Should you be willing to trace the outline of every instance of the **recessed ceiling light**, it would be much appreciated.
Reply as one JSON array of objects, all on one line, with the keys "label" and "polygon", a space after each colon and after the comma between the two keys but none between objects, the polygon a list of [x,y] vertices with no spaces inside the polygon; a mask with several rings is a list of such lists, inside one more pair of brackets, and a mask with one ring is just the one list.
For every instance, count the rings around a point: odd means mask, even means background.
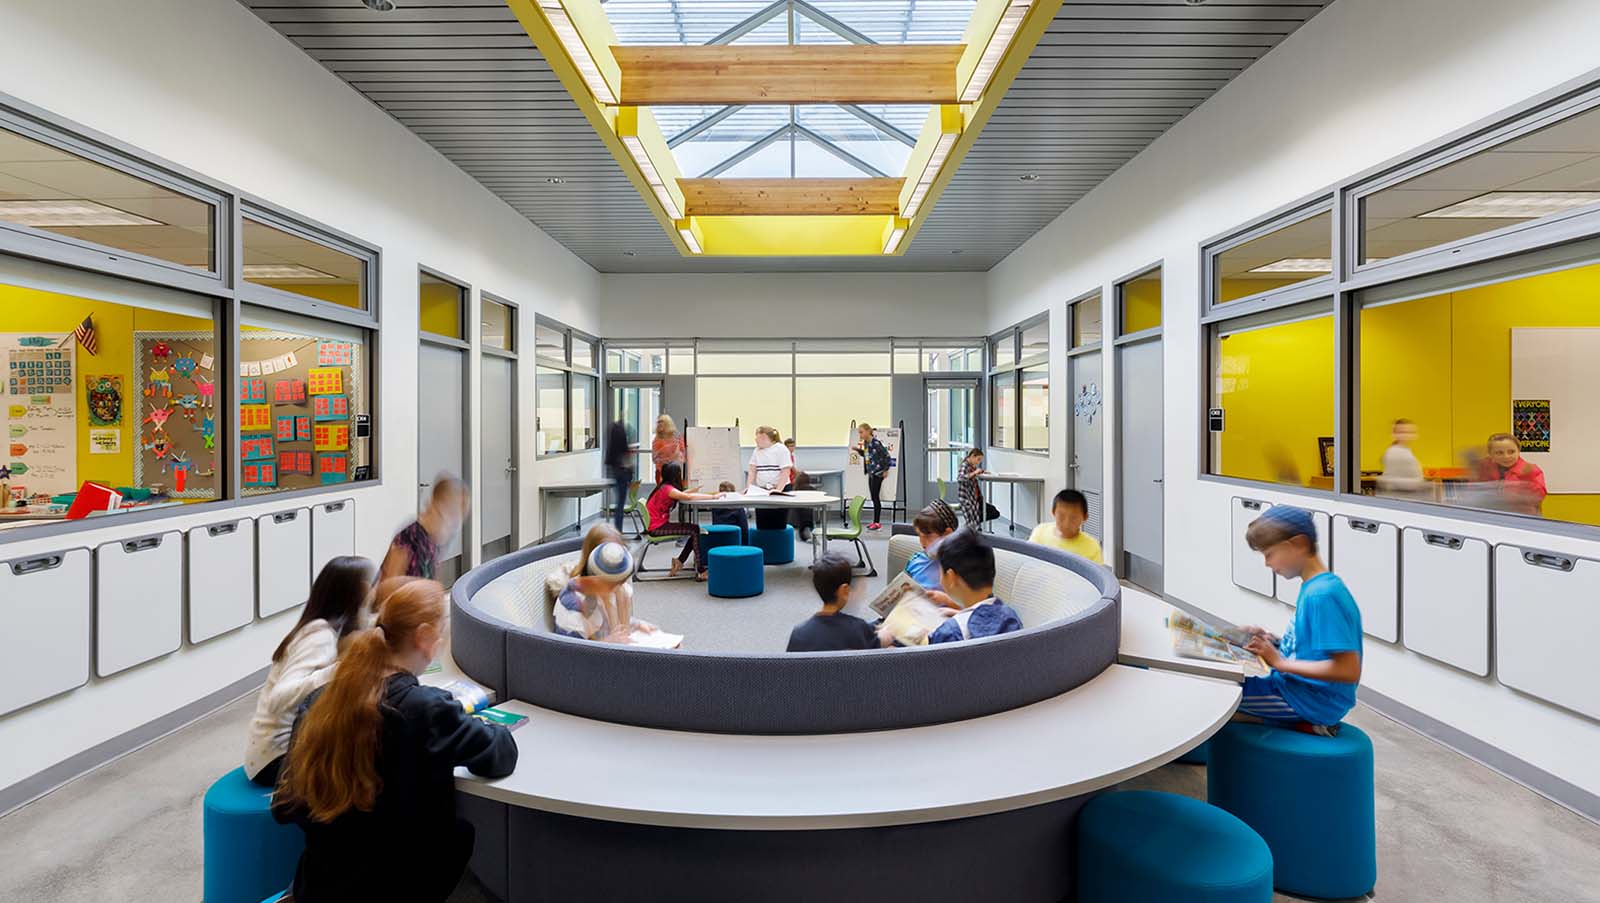
[{"label": "recessed ceiling light", "polygon": [[1493,191],[1419,215],[1419,218],[1484,218],[1527,219],[1536,218],[1600,202],[1600,191]]},{"label": "recessed ceiling light", "polygon": [[955,249],[950,251],[950,254],[955,255],[959,255],[964,252],[960,249]]},{"label": "recessed ceiling light", "polygon": [[396,7],[394,0],[362,0],[363,5],[374,11],[381,12],[388,12],[394,10]]},{"label": "recessed ceiling light", "polygon": [[632,257],[636,256],[636,252],[632,250],[627,250],[623,252],[625,256]]},{"label": "recessed ceiling light", "polygon": [[1020,181],[1029,182],[1039,181],[1040,177],[1037,173],[1026,173],[1018,177]]},{"label": "recessed ceiling light", "polygon": [[1204,5],[1208,0],[1185,0],[1185,4],[1192,6],[1197,6]]},{"label": "recessed ceiling light", "polygon": [[248,280],[293,281],[337,281],[337,277],[306,266],[290,264],[246,264],[243,268],[243,276]]},{"label": "recessed ceiling light", "polygon": [[163,223],[91,201],[78,199],[59,200],[0,200],[0,219],[21,225],[39,227],[108,226],[157,226]]},{"label": "recessed ceiling light", "polygon": [[558,177],[549,177],[545,178],[545,183],[557,185],[565,183],[565,179]]}]

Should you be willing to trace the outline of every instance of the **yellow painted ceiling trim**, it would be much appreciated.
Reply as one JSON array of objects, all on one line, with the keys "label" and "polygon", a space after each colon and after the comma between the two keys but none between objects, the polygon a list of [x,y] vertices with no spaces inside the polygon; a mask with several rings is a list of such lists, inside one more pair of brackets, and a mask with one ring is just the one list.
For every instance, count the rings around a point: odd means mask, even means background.
[{"label": "yellow painted ceiling trim", "polygon": [[701,239],[706,256],[876,256],[882,255],[886,227],[897,218],[883,215],[847,215],[843,216],[699,216],[691,218]]},{"label": "yellow painted ceiling trim", "polygon": [[[615,128],[629,154],[631,160],[640,166],[643,176],[652,189],[651,193],[665,208],[670,217],[674,211],[680,216],[686,209],[686,201],[678,181],[682,174],[670,149],[666,138],[648,107],[621,107],[616,110]],[[651,180],[652,170],[659,181]],[[669,198],[660,197],[664,191]]]},{"label": "yellow painted ceiling trim", "polygon": [[1011,0],[979,0],[963,34],[963,38],[966,48],[956,67],[956,82],[959,93],[964,91],[974,71]]},{"label": "yellow painted ceiling trim", "polygon": [[[946,104],[933,107],[928,114],[907,162],[902,189],[899,198],[899,209],[903,215],[907,211],[921,181],[928,176],[937,177],[937,173],[928,173],[927,168],[941,141],[948,136],[955,136],[959,139],[965,124],[965,115],[961,105]],[[926,198],[921,204],[917,213],[925,212],[929,205]],[[947,161],[941,165],[941,169],[948,169]]]}]

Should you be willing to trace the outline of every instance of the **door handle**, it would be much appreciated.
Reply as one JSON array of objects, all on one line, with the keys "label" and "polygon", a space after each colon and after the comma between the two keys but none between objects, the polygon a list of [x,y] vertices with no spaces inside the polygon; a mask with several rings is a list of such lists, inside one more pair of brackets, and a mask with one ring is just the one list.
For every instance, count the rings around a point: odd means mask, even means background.
[{"label": "door handle", "polygon": [[424,489],[428,488],[432,484],[426,483],[419,483],[418,486],[419,489]]},{"label": "door handle", "polygon": [[513,473],[517,472],[518,467],[512,466],[508,466],[505,470],[506,473]]},{"label": "door handle", "polygon": [[1154,483],[1160,484],[1164,483],[1164,478],[1155,478],[1151,481]]}]

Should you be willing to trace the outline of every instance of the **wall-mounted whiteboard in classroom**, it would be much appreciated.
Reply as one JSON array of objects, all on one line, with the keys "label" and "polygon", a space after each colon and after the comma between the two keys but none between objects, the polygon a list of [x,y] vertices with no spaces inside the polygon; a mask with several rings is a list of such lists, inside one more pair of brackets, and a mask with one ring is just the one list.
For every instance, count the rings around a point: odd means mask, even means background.
[{"label": "wall-mounted whiteboard in classroom", "polygon": [[689,485],[698,486],[700,491],[715,493],[722,482],[731,482],[739,491],[745,487],[746,474],[743,468],[738,428],[734,427],[702,427],[690,427],[685,430],[687,477]]},{"label": "wall-mounted whiteboard in classroom", "polygon": [[263,515],[257,518],[257,614],[264,618],[304,603],[309,595],[311,542],[310,515],[308,509],[294,509],[286,511]]},{"label": "wall-mounted whiteboard in classroom", "polygon": [[1495,665],[1497,679],[1507,686],[1592,718],[1600,719],[1600,658],[1596,654],[1595,643],[1600,631],[1600,562],[1564,554],[1497,544],[1494,557]]},{"label": "wall-mounted whiteboard in classroom", "polygon": [[1232,563],[1232,580],[1236,585],[1264,596],[1274,596],[1275,576],[1271,570],[1265,566],[1262,555],[1249,547],[1245,540],[1245,532],[1248,525],[1271,507],[1271,502],[1233,497],[1230,503],[1230,543]]},{"label": "wall-mounted whiteboard in classroom", "polygon": [[188,637],[190,643],[200,643],[250,623],[255,614],[255,521],[249,517],[191,528],[188,532]]},{"label": "wall-mounted whiteboard in classroom", "polygon": [[333,502],[315,504],[311,510],[311,556],[310,579],[314,582],[327,562],[336,557],[355,555],[355,528],[353,500],[346,499]]},{"label": "wall-mounted whiteboard in classroom", "polygon": [[[1523,444],[1525,458],[1543,469],[1549,493],[1600,493],[1600,399],[1593,387],[1600,386],[1600,328],[1567,328],[1512,328],[1511,333],[1511,396],[1514,409],[1517,402],[1548,402],[1548,422],[1542,428],[1536,421],[1526,426],[1513,421],[1513,411],[1505,411],[1506,422]],[[1547,427],[1548,451],[1537,451],[1529,437],[1536,437]]]},{"label": "wall-mounted whiteboard in classroom", "polygon": [[96,674],[105,677],[178,650],[182,641],[183,589],[184,562],[182,534],[175,531],[102,544],[96,548]]},{"label": "wall-mounted whiteboard in classroom", "polygon": [[1333,571],[1341,577],[1354,598],[1361,613],[1364,633],[1387,642],[1396,642],[1399,636],[1399,554],[1398,531],[1394,525],[1336,514],[1332,527],[1333,543],[1338,549],[1338,561]]},{"label": "wall-mounted whiteboard in classroom", "polygon": [[1490,668],[1490,636],[1491,606],[1490,548],[1483,540],[1409,527],[1402,530],[1402,590],[1401,595],[1404,645],[1412,651],[1479,676],[1488,676]]},{"label": "wall-mounted whiteboard in classroom", "polygon": [[84,685],[89,679],[93,588],[90,550],[80,548],[0,562],[0,617],[12,637],[21,639],[9,643],[0,659],[0,716]]},{"label": "wall-mounted whiteboard in classroom", "polygon": [[[1333,551],[1331,519],[1328,514],[1318,511],[1311,511],[1315,526],[1318,551],[1324,563],[1329,569],[1333,569]],[[1298,577],[1287,578],[1276,576],[1276,598],[1292,607],[1296,604],[1302,580]]]},{"label": "wall-mounted whiteboard in classroom", "polygon": [[[903,436],[900,428],[877,427],[872,434],[885,445],[891,460],[891,467],[885,476],[880,492],[880,501],[894,501],[897,497]],[[866,474],[863,465],[863,455],[848,450],[843,475],[844,498],[856,496],[870,497]],[[846,440],[846,449],[859,445],[860,441],[857,429],[853,425]]]}]

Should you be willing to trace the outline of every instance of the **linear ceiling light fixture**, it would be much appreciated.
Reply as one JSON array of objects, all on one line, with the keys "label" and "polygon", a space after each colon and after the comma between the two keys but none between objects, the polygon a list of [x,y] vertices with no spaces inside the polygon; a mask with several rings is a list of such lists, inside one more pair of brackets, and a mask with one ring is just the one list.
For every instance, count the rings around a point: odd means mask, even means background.
[{"label": "linear ceiling light fixture", "polygon": [[42,227],[135,226],[158,226],[164,223],[91,201],[78,199],[61,199],[57,200],[0,200],[0,219],[25,226]]},{"label": "linear ceiling light fixture", "polygon": [[683,218],[683,211],[673,196],[659,170],[652,160],[644,142],[639,135],[639,125],[640,107],[623,107],[618,110],[616,126],[618,136],[668,217],[675,221]]},{"label": "linear ceiling light fixture", "polygon": [[693,229],[692,221],[688,219],[676,219],[675,226],[679,235],[692,254],[697,255],[703,254],[703,248]]},{"label": "linear ceiling light fixture", "polygon": [[963,103],[974,103],[982,96],[1023,21],[1034,4],[1034,0],[1010,0],[1000,18],[960,98]]},{"label": "linear ceiling light fixture", "polygon": [[896,216],[890,225],[888,233],[884,243],[883,251],[884,255],[891,255],[895,253],[904,238],[909,226],[909,221]]},{"label": "linear ceiling light fixture", "polygon": [[544,13],[558,39],[591,92],[601,104],[613,106],[617,105],[617,96],[604,77],[582,38],[580,33],[560,0],[538,0],[538,5]]},{"label": "linear ceiling light fixture", "polygon": [[1267,274],[1282,273],[1332,273],[1332,258],[1284,258],[1274,262],[1247,270],[1251,273],[1263,273]]},{"label": "linear ceiling light fixture", "polygon": [[243,268],[244,279],[255,281],[260,280],[280,281],[293,280],[338,281],[338,277],[306,266],[295,264],[246,264]]},{"label": "linear ceiling light fixture", "polygon": [[1493,191],[1419,215],[1419,218],[1476,218],[1533,219],[1600,202],[1600,192],[1588,191]]},{"label": "linear ceiling light fixture", "polygon": [[961,133],[962,117],[959,105],[945,105],[934,109],[933,115],[939,116],[940,132],[930,155],[914,179],[914,187],[900,214],[908,220],[914,218],[920,210],[933,183],[943,168]]}]

